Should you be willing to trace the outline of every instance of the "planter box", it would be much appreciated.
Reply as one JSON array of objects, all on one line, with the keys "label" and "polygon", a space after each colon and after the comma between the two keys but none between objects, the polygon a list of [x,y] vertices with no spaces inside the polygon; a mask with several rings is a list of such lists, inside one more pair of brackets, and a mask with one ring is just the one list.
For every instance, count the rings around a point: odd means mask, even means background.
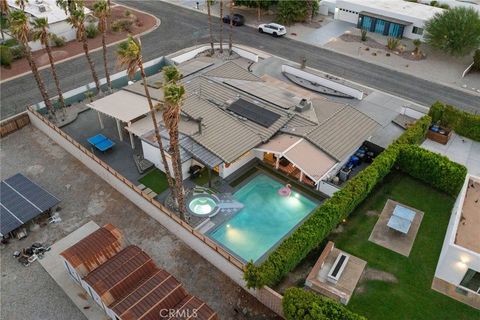
[{"label": "planter box", "polygon": [[427,133],[427,138],[434,141],[445,145],[446,144],[447,144],[452,134],[452,130],[446,128],[440,127],[440,130],[443,130],[447,133],[445,134],[441,134],[437,132],[435,132],[429,129]]}]

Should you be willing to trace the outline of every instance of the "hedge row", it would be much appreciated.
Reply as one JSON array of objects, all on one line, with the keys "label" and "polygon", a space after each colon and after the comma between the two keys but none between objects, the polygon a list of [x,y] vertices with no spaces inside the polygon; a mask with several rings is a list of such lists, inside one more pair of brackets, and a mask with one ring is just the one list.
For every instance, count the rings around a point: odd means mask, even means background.
[{"label": "hedge row", "polygon": [[445,105],[440,102],[437,102],[432,105],[430,109],[429,114],[432,118],[432,122],[435,123],[440,122],[440,125],[452,129],[457,133],[468,138],[472,139],[476,141],[480,141],[480,115],[475,115],[458,109],[454,107],[449,105]]},{"label": "hedge row", "polygon": [[300,319],[305,320],[318,320],[322,319],[329,320],[366,320],[366,318],[350,311],[335,301],[304,290],[299,288],[290,288],[286,290],[283,300],[283,306],[284,314],[287,320],[296,320]]},{"label": "hedge row", "polygon": [[397,165],[399,169],[413,177],[425,182],[426,183],[453,196],[457,196],[463,185],[467,170],[464,166],[451,161],[446,157],[432,152],[415,145],[406,145],[401,148],[397,161]]},{"label": "hedge row", "polygon": [[259,267],[250,262],[247,266],[244,276],[248,287],[260,288],[264,285],[272,285],[277,283],[306,257],[308,253],[320,245],[324,238],[366,198],[377,184],[390,172],[398,157],[400,146],[410,143],[417,143],[423,140],[431,120],[429,116],[425,116],[404,132],[402,136],[378,156],[374,160],[372,164],[362,171],[352,179],[339,191],[326,201],[296,230],[273,252],[269,256]]}]

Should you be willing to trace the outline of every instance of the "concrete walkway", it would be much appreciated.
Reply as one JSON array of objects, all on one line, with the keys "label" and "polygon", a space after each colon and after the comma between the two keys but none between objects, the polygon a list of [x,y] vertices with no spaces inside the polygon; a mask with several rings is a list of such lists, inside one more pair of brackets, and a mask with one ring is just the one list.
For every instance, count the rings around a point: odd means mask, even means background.
[{"label": "concrete walkway", "polygon": [[342,21],[337,20],[333,20],[320,28],[313,28],[306,26],[302,24],[296,24],[291,26],[287,28],[288,32],[287,37],[295,40],[318,46],[322,46],[342,35],[342,34],[351,29],[354,25],[350,23]]},{"label": "concrete walkway", "polygon": [[55,243],[51,247],[51,251],[47,253],[43,259],[38,261],[47,272],[63,290],[72,301],[85,316],[89,319],[110,319],[105,313],[84,290],[84,289],[69,276],[64,266],[60,253],[98,229],[100,227],[94,222],[89,220],[89,222]]},{"label": "concrete walkway", "polygon": [[480,143],[453,133],[452,137],[446,145],[441,144],[428,139],[423,142],[422,147],[426,149],[446,156],[451,160],[466,166],[470,174],[478,176],[480,175]]}]

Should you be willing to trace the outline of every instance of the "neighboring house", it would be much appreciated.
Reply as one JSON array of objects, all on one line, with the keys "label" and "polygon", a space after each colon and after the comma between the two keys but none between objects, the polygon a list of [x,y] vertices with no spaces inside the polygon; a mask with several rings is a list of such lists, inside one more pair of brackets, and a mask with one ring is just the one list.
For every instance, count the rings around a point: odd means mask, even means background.
[{"label": "neighboring house", "polygon": [[432,285],[433,289],[480,310],[480,195],[480,177],[476,177],[471,175],[467,175],[465,183],[456,201],[450,220]]},{"label": "neighboring house", "polygon": [[95,231],[60,254],[64,259],[65,268],[73,279],[81,285],[85,290],[112,320],[127,320],[169,319],[192,318],[202,320],[215,320],[219,317],[213,310],[199,299],[189,294],[183,287],[172,275],[156,266],[152,258],[137,246],[127,244],[120,231],[109,223],[103,227]]},{"label": "neighboring house", "polygon": [[322,4],[330,8],[335,6],[334,13],[334,18],[338,20],[349,22],[356,25],[360,29],[366,30],[370,32],[382,34],[386,36],[393,37],[415,39],[423,39],[424,27],[425,22],[432,18],[435,14],[443,12],[444,9],[418,3],[401,0],[323,0]]},{"label": "neighboring house", "polygon": [[[64,37],[66,41],[70,41],[76,39],[76,31],[67,21],[67,15],[64,10],[56,5],[56,0],[31,0],[26,3],[24,11],[32,18],[47,18],[49,25],[49,31],[54,34],[60,37]],[[34,52],[43,48],[39,41],[34,42],[32,40],[29,45]],[[7,0],[8,4],[11,8],[11,10],[20,10],[20,8],[15,2],[15,0]],[[85,13],[89,13],[91,11],[87,8],[84,8]],[[94,18],[91,23],[96,23]],[[8,34],[7,32],[6,39]]]}]

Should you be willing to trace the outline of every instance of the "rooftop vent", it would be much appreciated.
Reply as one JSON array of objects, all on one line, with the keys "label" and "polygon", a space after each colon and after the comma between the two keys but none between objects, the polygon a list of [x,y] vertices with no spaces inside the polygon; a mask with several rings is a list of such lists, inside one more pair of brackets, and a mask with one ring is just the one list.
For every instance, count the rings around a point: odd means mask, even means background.
[{"label": "rooftop vent", "polygon": [[312,107],[312,102],[304,98],[295,106],[295,111],[299,112],[303,112],[311,109]]},{"label": "rooftop vent", "polygon": [[39,5],[38,8],[39,8],[39,12],[42,12],[40,13],[46,12],[46,7],[43,5]]}]

